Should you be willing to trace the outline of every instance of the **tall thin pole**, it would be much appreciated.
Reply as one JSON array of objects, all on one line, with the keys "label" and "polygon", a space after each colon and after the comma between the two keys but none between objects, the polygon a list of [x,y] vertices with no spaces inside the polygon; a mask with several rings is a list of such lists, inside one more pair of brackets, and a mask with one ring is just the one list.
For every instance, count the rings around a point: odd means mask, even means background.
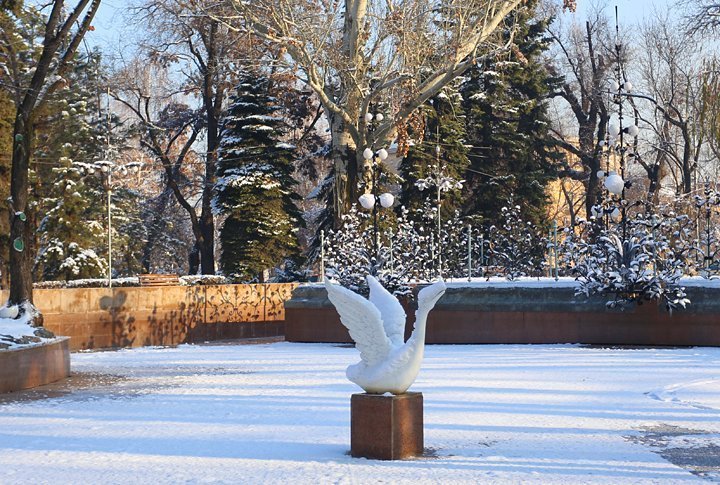
[{"label": "tall thin pole", "polygon": [[[108,166],[107,181],[107,206],[108,228],[108,287],[112,289],[112,231],[111,212],[112,178],[112,166]],[[106,159],[110,161],[111,129],[110,104],[110,88],[108,85],[107,90],[107,107],[106,111],[107,133],[106,141],[107,143],[107,152]]]},{"label": "tall thin pole", "polygon": [[557,225],[557,221],[556,218],[553,222],[553,237],[554,269],[554,277],[556,281],[559,279],[558,258],[558,248]]},{"label": "tall thin pole", "polygon": [[324,230],[321,230],[320,235],[320,243],[321,247],[320,252],[320,282],[324,282],[325,278],[325,253]]},{"label": "tall thin pole", "polygon": [[111,185],[111,175],[109,172],[107,178],[108,183],[107,196],[107,206],[108,228],[108,287],[112,289],[112,236],[111,209],[111,196],[112,192]]},{"label": "tall thin pole", "polygon": [[[442,279],[442,251],[440,246],[441,244],[441,178],[440,155],[440,145],[436,144],[436,159],[437,175],[436,179],[437,199],[437,242],[438,248],[437,252],[438,270],[438,276]],[[439,138],[439,132],[438,134],[438,140]]]},{"label": "tall thin pole", "polygon": [[484,256],[484,236],[485,235],[481,234],[480,241],[480,261],[481,277],[485,276],[484,275],[484,263],[485,265]]},{"label": "tall thin pole", "polygon": [[472,278],[472,232],[471,225],[468,225],[467,230],[467,243],[468,257],[467,255],[468,261],[468,282],[470,282]]}]

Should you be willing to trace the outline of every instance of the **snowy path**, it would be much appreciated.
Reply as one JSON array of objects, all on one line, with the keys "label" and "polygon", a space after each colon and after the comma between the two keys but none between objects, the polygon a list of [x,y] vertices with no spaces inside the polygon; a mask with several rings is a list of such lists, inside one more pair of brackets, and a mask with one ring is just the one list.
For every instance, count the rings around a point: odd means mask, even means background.
[{"label": "snowy path", "polygon": [[[73,354],[73,371],[88,378],[96,386],[43,400],[0,400],[0,483],[104,483],[445,483],[706,483],[720,479],[720,349],[600,349],[569,346],[429,346],[421,374],[412,389],[425,393],[426,446],[432,449],[432,457],[400,462],[379,462],[347,457],[349,446],[349,396],[358,390],[344,378],[344,367],[358,359],[355,349],[330,345],[277,343],[247,346],[184,346],[174,349],[141,349],[101,353]],[[117,379],[99,379],[96,374],[113,374]]]}]

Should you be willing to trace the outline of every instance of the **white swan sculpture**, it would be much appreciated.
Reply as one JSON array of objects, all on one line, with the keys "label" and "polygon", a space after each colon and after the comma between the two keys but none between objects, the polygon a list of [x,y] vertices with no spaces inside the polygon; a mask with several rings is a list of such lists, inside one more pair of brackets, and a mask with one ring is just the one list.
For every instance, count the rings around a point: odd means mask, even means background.
[{"label": "white swan sculpture", "polygon": [[370,290],[369,300],[339,285],[333,284],[326,280],[325,284],[329,298],[340,315],[341,321],[348,330],[360,353],[361,361],[348,367],[346,373],[349,380],[355,383],[368,393],[379,394],[389,392],[393,394],[404,394],[413,383],[419,372],[424,353],[426,323],[428,314],[446,290],[444,282],[440,281],[421,290],[418,295],[418,305],[413,333],[406,343],[404,340],[406,315],[398,300],[390,293],[371,275],[367,279]]}]

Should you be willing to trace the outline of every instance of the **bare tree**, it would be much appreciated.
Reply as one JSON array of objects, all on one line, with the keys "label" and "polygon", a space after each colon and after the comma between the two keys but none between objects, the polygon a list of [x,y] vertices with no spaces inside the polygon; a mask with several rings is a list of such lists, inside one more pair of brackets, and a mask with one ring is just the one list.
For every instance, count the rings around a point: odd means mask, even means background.
[{"label": "bare tree", "polygon": [[702,125],[709,150],[715,163],[716,174],[714,178],[717,178],[718,163],[720,163],[720,62],[716,57],[706,62],[705,69],[702,74],[702,96],[703,100]]},{"label": "bare tree", "polygon": [[654,132],[652,163],[645,162],[642,158],[637,158],[649,175],[656,173],[656,180],[651,179],[651,188],[659,189],[660,177],[667,171],[675,177],[676,193],[690,193],[693,188],[693,176],[698,169],[704,145],[704,131],[701,125],[705,99],[702,95],[703,83],[701,72],[703,68],[702,51],[697,39],[687,36],[666,16],[641,28],[641,55],[639,62],[644,88],[652,102],[652,115],[645,115],[646,109],[637,110],[638,117],[646,122]]},{"label": "bare tree", "polygon": [[608,111],[609,98],[608,93],[609,89],[608,80],[614,76],[614,66],[617,61],[613,43],[610,39],[607,19],[600,13],[596,13],[591,21],[587,21],[583,27],[573,24],[566,33],[549,31],[556,46],[556,60],[552,68],[556,74],[564,76],[562,88],[549,96],[561,102],[564,108],[561,113],[567,112],[573,121],[569,127],[562,127],[560,120],[553,130],[560,147],[568,153],[569,158],[580,162],[581,170],[569,166],[564,174],[572,179],[582,181],[585,187],[585,202],[586,216],[590,217],[600,189],[600,185],[597,173],[601,168],[603,149],[602,143],[606,137],[610,115]]},{"label": "bare tree", "polygon": [[[185,95],[199,100],[198,119],[203,133],[192,140],[204,144],[204,160],[202,189],[200,195],[199,214],[190,214],[195,238],[195,253],[198,257],[200,269],[203,274],[214,274],[215,270],[215,227],[211,204],[216,175],[217,155],[221,134],[220,119],[228,91],[233,85],[237,70],[244,68],[253,49],[234,32],[215,18],[225,13],[221,6],[206,7],[212,15],[207,15],[205,8],[209,3],[202,0],[181,1],[177,0],[147,0],[134,10],[136,17],[147,25],[148,35],[141,48],[149,59],[162,65],[173,65],[176,71],[183,76],[182,88]],[[190,273],[197,273],[197,264],[191,262]],[[178,198],[179,204],[189,210],[185,202]],[[170,171],[165,179],[171,184]],[[147,123],[148,117],[143,115],[142,121]],[[173,188],[173,192],[177,197],[180,193]]]},{"label": "bare tree", "polygon": [[[337,2],[318,0],[226,0],[239,16],[223,18],[225,23],[238,31],[254,35],[268,43],[280,46],[302,71],[302,79],[317,95],[329,120],[335,176],[333,201],[336,220],[357,199],[359,178],[365,174],[366,191],[372,187],[367,164],[362,155],[365,148],[379,149],[399,134],[401,143],[405,128],[420,106],[477,62],[480,56],[500,47],[498,29],[512,28],[504,23],[509,13],[523,5],[522,0],[447,0],[443,2],[346,0]],[[365,115],[379,111],[386,117],[370,131]]]},{"label": "bare tree", "polygon": [[[111,96],[131,113],[134,120],[131,124],[132,129],[139,139],[140,145],[161,165],[163,174],[162,179],[166,187],[189,217],[195,241],[201,240],[203,228],[195,203],[198,199],[202,200],[202,194],[206,186],[204,172],[196,170],[198,161],[193,148],[204,127],[201,110],[193,109],[183,102],[183,93],[175,91],[166,77],[166,69],[156,63],[149,63],[143,59],[136,59],[120,70],[112,77],[113,81]],[[144,263],[145,269],[149,271],[149,257],[157,235],[150,234],[145,251]],[[159,227],[158,221],[151,221],[151,228]],[[163,204],[167,204],[166,196],[167,192],[163,191]],[[162,211],[157,211],[154,215],[159,216]]]},{"label": "bare tree", "polygon": [[[73,6],[66,5],[65,0],[53,0],[44,4],[49,13],[41,35],[42,43],[32,75],[27,82],[17,82],[11,89],[16,109],[13,136],[10,209],[11,225],[10,275],[11,279],[9,304],[20,304],[26,301],[32,302],[32,269],[34,254],[30,243],[34,239],[31,209],[28,204],[29,162],[32,152],[34,116],[54,92],[66,85],[63,77],[71,67],[78,48],[86,32],[90,29],[92,20],[100,5],[100,0],[80,0]],[[0,48],[5,52],[8,59],[18,59],[19,53],[15,51],[15,43],[4,35],[0,38]],[[11,64],[10,69],[20,68]],[[14,77],[18,80],[23,79],[20,75]]]},{"label": "bare tree", "polygon": [[679,2],[690,10],[685,18],[687,30],[691,33],[706,32],[720,28],[720,2],[716,0],[684,0]]}]

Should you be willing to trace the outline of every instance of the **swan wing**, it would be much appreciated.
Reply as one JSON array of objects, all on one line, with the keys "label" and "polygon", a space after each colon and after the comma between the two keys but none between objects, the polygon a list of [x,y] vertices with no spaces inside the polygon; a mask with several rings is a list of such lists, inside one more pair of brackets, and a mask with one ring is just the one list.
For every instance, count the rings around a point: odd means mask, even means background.
[{"label": "swan wing", "polygon": [[395,346],[402,345],[404,341],[406,318],[405,312],[397,298],[384,288],[377,279],[372,276],[368,275],[367,279],[370,290],[369,299],[372,304],[379,310],[385,332],[391,342]]},{"label": "swan wing", "polygon": [[393,347],[385,332],[379,310],[375,305],[360,295],[340,286],[326,281],[325,284],[329,298],[335,307],[343,324],[347,328],[359,351],[362,361],[369,366],[375,365],[385,360]]}]

